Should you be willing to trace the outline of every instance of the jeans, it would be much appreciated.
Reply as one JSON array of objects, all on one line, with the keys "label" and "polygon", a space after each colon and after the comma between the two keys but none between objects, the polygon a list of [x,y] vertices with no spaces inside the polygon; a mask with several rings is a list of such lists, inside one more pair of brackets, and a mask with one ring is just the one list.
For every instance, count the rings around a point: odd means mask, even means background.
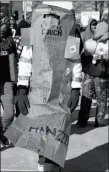
[{"label": "jeans", "polygon": [[[12,82],[4,82],[0,81],[0,128],[2,132],[5,132],[8,127],[12,122],[14,118],[14,106],[13,97],[14,99],[13,90],[13,86]],[[1,105],[3,109],[3,114],[1,114]]]},{"label": "jeans", "polygon": [[102,124],[104,123],[104,119],[107,108],[107,79],[104,79],[96,77],[95,78],[91,77],[87,74],[85,74],[83,83],[82,94],[80,109],[78,117],[78,121],[79,123],[83,123],[88,121],[91,108],[92,100],[93,97],[96,97],[97,101],[97,107],[95,119],[100,123],[98,124]]}]

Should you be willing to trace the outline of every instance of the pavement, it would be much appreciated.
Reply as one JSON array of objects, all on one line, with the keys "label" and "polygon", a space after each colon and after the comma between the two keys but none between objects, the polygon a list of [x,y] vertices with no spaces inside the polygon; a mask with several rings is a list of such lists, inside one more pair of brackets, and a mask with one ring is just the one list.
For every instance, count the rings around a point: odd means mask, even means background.
[{"label": "pavement", "polygon": [[[69,145],[64,170],[63,168],[62,172],[105,172],[109,169],[108,166],[108,126],[109,122],[107,113],[105,121],[106,125],[105,127],[98,128],[94,128],[94,119],[95,111],[94,107],[91,111],[88,126],[85,128],[80,128],[75,125],[77,119],[78,111],[79,110],[75,110],[72,116],[72,127]],[[38,155],[34,152],[24,149],[16,147],[14,147],[11,145],[7,148],[1,147],[1,172],[6,171],[18,171],[16,172],[25,171],[31,172],[33,171],[37,171],[37,161]]]}]

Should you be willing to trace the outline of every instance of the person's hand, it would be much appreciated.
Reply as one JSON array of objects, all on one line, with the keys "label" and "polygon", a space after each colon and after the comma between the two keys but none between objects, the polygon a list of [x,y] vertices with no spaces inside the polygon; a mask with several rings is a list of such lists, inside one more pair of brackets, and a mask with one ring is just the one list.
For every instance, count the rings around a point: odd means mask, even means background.
[{"label": "person's hand", "polygon": [[80,88],[72,88],[71,93],[70,100],[69,98],[68,104],[67,104],[70,109],[71,113],[75,110],[78,105],[79,101],[80,92]]},{"label": "person's hand", "polygon": [[18,89],[18,93],[15,98],[15,104],[18,108],[20,113],[22,113],[24,115],[28,114],[28,109],[30,106],[27,94],[27,88],[24,86],[20,86]]},{"label": "person's hand", "polygon": [[101,55],[98,55],[94,54],[93,57],[92,63],[95,64],[96,64],[97,60],[101,60]]}]

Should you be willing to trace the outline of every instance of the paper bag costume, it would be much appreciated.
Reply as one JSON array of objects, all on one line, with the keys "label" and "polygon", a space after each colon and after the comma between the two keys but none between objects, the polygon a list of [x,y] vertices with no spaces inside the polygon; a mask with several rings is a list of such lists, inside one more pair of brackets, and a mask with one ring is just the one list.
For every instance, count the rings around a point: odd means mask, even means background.
[{"label": "paper bag costume", "polygon": [[[69,138],[71,125],[71,118],[70,109],[66,106],[69,98],[72,85],[81,88],[81,68],[80,57],[76,53],[76,58],[75,60],[73,52],[78,51],[78,46],[75,45],[75,51],[73,51],[71,56],[71,53],[67,53],[67,58],[65,55],[65,51],[69,51],[67,41],[70,31],[74,24],[73,17],[72,13],[67,10],[53,6],[42,5],[37,8],[33,13],[32,20],[32,26],[31,31],[26,31],[31,33],[31,39],[26,40],[26,45],[24,40],[26,36],[23,36],[23,40],[22,44],[28,47],[24,47],[19,64],[19,71],[27,58],[27,64],[24,66],[28,65],[28,71],[25,75],[25,81],[21,80],[21,74],[24,74],[25,69],[23,68],[22,72],[19,72],[18,84],[23,84],[28,85],[28,82],[26,80],[30,75],[31,71],[32,73],[30,79],[30,90],[29,94],[30,108],[29,114],[26,116],[20,115],[14,123],[10,126],[5,135],[9,138],[14,145],[34,151],[53,161],[63,167],[65,162],[66,155],[68,147]],[[32,54],[29,45],[33,45],[33,56]],[[64,92],[64,96],[62,91],[63,85],[66,86]],[[73,74],[76,68],[77,74],[76,78]],[[31,55],[30,60],[28,57],[27,52]],[[32,60],[32,65],[30,68],[31,58]],[[66,80],[65,85],[63,83],[64,79]],[[76,65],[73,64],[76,59],[76,64]],[[75,42],[73,41],[73,47]],[[77,69],[79,66],[79,70]]]}]

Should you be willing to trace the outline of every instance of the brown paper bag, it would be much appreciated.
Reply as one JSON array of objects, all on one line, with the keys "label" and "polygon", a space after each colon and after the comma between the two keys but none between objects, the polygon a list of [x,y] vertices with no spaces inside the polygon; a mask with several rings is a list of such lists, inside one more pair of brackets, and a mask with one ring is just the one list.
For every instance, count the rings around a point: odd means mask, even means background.
[{"label": "brown paper bag", "polygon": [[[74,23],[72,12],[67,10],[52,6],[42,5],[44,6],[39,7],[33,12],[32,21],[32,40],[33,50],[32,71],[32,75],[30,79],[30,94],[29,92],[30,109],[29,114],[24,118],[24,122],[23,121],[23,117],[18,117],[15,124],[13,129],[13,123],[7,131],[7,137],[17,131],[16,138],[13,142],[16,144],[14,145],[24,148],[37,152],[42,155],[55,162],[63,167],[65,162],[66,153],[67,153],[71,124],[71,117],[68,112],[61,105],[59,99],[62,80],[63,75],[65,68],[65,58],[64,60],[66,42],[71,29]],[[26,124],[28,120],[25,121],[26,118],[32,119],[35,124]],[[21,120],[24,124],[24,125],[19,124]]]},{"label": "brown paper bag", "polygon": [[[74,22],[72,14],[70,11],[59,8],[57,7],[44,5],[40,7],[39,6],[35,12],[35,10],[33,11],[32,20],[32,26],[31,30],[32,32],[31,37],[31,41],[33,44],[33,57],[32,74],[30,84],[31,90],[29,96],[30,102],[33,104],[45,104],[52,101],[56,100],[58,101],[59,96],[59,92],[62,78],[62,74],[64,69],[64,57],[66,42],[67,39],[70,31],[73,26]],[[27,39],[25,34],[25,36],[25,42]],[[24,33],[27,34],[28,31]]]}]

